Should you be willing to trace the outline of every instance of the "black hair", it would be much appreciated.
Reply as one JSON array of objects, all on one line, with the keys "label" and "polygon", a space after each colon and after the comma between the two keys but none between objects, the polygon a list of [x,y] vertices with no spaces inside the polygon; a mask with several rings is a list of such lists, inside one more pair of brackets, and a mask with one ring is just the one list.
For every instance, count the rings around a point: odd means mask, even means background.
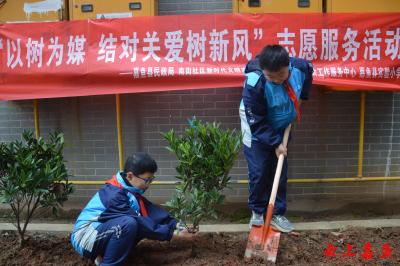
[{"label": "black hair", "polygon": [[153,158],[149,155],[146,153],[137,152],[139,153],[135,153],[128,157],[125,163],[124,168],[124,173],[132,172],[135,176],[140,175],[149,172],[154,174],[157,170],[158,169],[157,164]]},{"label": "black hair", "polygon": [[289,65],[289,55],[285,48],[280,45],[266,45],[262,50],[259,56],[259,60],[261,69],[273,72],[279,71],[281,68],[290,66]]}]

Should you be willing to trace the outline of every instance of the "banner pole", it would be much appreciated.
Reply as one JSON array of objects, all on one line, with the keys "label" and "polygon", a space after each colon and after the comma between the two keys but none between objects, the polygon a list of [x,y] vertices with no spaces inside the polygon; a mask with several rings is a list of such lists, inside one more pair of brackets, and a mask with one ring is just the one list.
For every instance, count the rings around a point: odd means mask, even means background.
[{"label": "banner pole", "polygon": [[38,104],[38,100],[36,99],[33,100],[34,117],[35,134],[36,138],[38,139],[40,136],[40,130],[39,117]]},{"label": "banner pole", "polygon": [[119,161],[119,165],[121,172],[123,169],[123,155],[122,136],[121,117],[120,99],[120,95],[118,94],[116,94],[116,109],[117,123],[117,127],[118,145]]}]

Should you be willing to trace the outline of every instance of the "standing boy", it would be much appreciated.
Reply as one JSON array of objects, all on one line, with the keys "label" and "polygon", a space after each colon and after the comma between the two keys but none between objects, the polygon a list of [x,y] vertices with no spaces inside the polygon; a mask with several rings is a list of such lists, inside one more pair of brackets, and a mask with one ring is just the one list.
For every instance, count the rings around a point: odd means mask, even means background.
[{"label": "standing boy", "polygon": [[[300,99],[307,100],[312,83],[313,68],[306,60],[295,58],[289,58],[288,52],[281,45],[267,45],[255,59],[249,61],[245,68],[246,80],[244,85],[240,107],[240,113],[244,147],[244,153],[248,164],[249,182],[249,199],[248,204],[252,212],[250,226],[259,226],[264,224],[264,216],[271,191],[278,158],[280,154],[287,155],[287,149],[282,144],[284,130],[296,117],[300,121]],[[288,170],[287,158],[285,158],[275,205],[274,215],[271,221],[271,226],[282,232],[289,232],[294,229],[292,225],[284,215],[286,211],[287,168]]]}]

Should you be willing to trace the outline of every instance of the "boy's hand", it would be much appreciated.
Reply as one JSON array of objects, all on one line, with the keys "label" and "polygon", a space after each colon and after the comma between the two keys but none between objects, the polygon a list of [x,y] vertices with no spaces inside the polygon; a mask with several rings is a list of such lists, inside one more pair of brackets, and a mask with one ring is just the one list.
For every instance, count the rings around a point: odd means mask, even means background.
[{"label": "boy's hand", "polygon": [[182,224],[181,223],[177,223],[173,238],[177,239],[190,239],[197,235],[198,233],[198,231],[194,232],[189,232],[187,228]]},{"label": "boy's hand", "polygon": [[179,239],[190,239],[198,235],[198,231],[194,233],[190,233],[187,229],[185,229],[178,231],[179,230],[174,231],[177,233],[174,233],[174,237],[172,238]]},{"label": "boy's hand", "polygon": [[279,155],[282,154],[285,156],[287,156],[287,148],[284,147],[283,144],[280,144],[275,150],[276,155],[279,159]]}]

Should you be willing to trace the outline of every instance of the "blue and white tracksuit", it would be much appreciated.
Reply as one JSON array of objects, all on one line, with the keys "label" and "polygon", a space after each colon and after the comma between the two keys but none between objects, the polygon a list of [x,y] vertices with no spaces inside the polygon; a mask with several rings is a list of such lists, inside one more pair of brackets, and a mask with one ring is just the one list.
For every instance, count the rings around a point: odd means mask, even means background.
[{"label": "blue and white tracksuit", "polygon": [[[141,239],[145,238],[162,241],[171,239],[176,226],[176,220],[171,217],[168,212],[150,202],[141,195],[144,191],[126,184],[120,173],[117,173],[113,178],[106,183],[93,197],[82,211],[76,221],[71,237],[71,242],[75,250],[81,255],[93,260],[99,255],[103,257],[102,265],[123,265],[129,253]],[[140,201],[143,205],[141,209]]]},{"label": "blue and white tracksuit", "polygon": [[[246,78],[243,89],[242,98],[239,109],[244,147],[244,153],[248,164],[249,184],[249,198],[248,205],[255,213],[265,213],[267,204],[269,199],[277,163],[277,158],[275,154],[275,149],[282,143],[284,130],[296,117],[296,111],[293,103],[289,97],[283,84],[276,84],[267,80],[264,76],[259,64],[258,57],[248,63],[245,70]],[[289,73],[289,78],[288,80],[298,99],[308,100],[308,94],[312,84],[312,76],[313,70],[311,65],[306,60],[294,58],[290,58]],[[286,209],[287,168],[288,169],[287,159],[285,158],[275,205],[274,214],[284,215]]]}]

